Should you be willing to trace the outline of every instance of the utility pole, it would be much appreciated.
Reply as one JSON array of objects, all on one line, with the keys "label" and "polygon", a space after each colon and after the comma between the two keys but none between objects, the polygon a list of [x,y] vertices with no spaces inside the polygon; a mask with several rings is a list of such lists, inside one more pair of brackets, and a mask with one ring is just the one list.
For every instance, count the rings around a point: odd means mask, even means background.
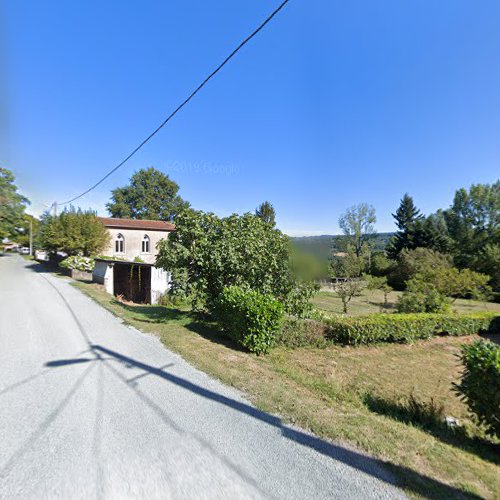
[{"label": "utility pole", "polygon": [[53,208],[53,215],[54,217],[57,216],[57,202],[54,202],[52,206]]},{"label": "utility pole", "polygon": [[30,252],[30,256],[34,255],[33,254],[33,219],[34,218],[30,217],[30,231],[29,240]]}]

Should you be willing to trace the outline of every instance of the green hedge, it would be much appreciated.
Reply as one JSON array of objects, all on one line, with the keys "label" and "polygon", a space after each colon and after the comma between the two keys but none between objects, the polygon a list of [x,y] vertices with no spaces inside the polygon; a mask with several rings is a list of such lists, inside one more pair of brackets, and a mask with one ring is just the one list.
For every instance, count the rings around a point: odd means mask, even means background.
[{"label": "green hedge", "polygon": [[215,310],[215,318],[222,328],[230,337],[249,350],[258,354],[267,352],[275,344],[277,335],[281,327],[284,313],[282,304],[271,295],[235,286],[225,288],[216,301]]},{"label": "green hedge", "polygon": [[491,342],[478,341],[472,344],[462,346],[461,360],[465,367],[460,384],[455,385],[455,389],[466,403],[481,424],[485,425],[487,432],[491,435],[500,437],[500,346],[496,345]]},{"label": "green hedge", "polygon": [[436,335],[445,335],[459,336],[475,334],[482,332],[495,333],[500,333],[500,315],[496,313],[483,313],[459,314],[437,314],[433,313],[403,314],[378,314],[369,316],[351,317],[331,317],[325,320],[329,327],[328,337],[336,342],[351,345],[367,344],[379,342],[392,342],[409,343],[421,339],[426,339]]}]

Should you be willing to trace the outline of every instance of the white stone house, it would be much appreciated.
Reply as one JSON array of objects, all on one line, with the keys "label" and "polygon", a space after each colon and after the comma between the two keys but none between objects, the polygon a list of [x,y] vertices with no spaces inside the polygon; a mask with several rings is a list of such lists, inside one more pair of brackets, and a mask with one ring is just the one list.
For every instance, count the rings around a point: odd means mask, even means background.
[{"label": "white stone house", "polygon": [[162,295],[170,288],[170,273],[154,266],[157,254],[157,245],[160,240],[168,238],[169,234],[175,230],[175,225],[165,221],[126,219],[97,217],[107,229],[110,235],[110,240],[108,246],[103,252],[104,258],[97,258],[93,274],[93,281],[103,284],[108,293],[136,302],[156,304]]}]

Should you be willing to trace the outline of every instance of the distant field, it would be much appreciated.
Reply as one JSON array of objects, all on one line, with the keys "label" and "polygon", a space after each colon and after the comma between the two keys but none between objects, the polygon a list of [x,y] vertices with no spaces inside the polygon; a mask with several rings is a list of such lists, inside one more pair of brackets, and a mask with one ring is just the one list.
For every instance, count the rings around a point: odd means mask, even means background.
[{"label": "distant field", "polygon": [[[384,309],[383,305],[384,301],[384,297],[382,291],[376,291],[364,290],[361,295],[352,299],[349,305],[349,314],[354,315],[361,315],[382,312],[394,312],[396,303],[398,298],[402,292],[390,292],[388,299],[388,308]],[[460,313],[484,311],[489,311],[500,312],[500,303],[495,303],[461,299],[457,299],[452,306],[455,311]],[[332,292],[320,292],[313,300],[314,305],[319,309],[327,312],[342,314],[342,301]]]}]

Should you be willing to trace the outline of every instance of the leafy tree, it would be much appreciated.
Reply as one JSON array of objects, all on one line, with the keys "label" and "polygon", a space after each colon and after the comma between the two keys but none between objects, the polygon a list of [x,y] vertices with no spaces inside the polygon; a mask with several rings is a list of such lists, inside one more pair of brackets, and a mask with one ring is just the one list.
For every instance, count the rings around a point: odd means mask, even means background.
[{"label": "leafy tree", "polygon": [[39,233],[39,238],[41,246],[46,250],[50,252],[64,252],[70,255],[77,255],[90,256],[95,255],[102,251],[107,245],[110,237],[108,232],[104,225],[97,218],[95,212],[91,211],[84,211],[71,207],[57,216],[46,213],[42,216]]},{"label": "leafy tree", "polygon": [[374,225],[376,221],[375,209],[372,206],[365,203],[362,203],[349,208],[343,213],[339,219],[339,225],[343,232],[348,238],[350,243],[354,248],[356,256],[360,257],[362,253],[363,247],[366,242],[368,236],[375,233]]},{"label": "leafy tree", "polygon": [[362,255],[358,256],[355,252],[354,247],[350,247],[346,256],[338,258],[332,262],[331,270],[333,278],[345,278],[341,281],[335,283],[334,291],[342,301],[344,314],[348,314],[348,305],[353,297],[359,295],[362,290],[366,287],[366,282],[360,279],[366,265],[366,261]]},{"label": "leafy tree", "polygon": [[475,272],[469,269],[445,268],[428,268],[417,275],[423,280],[433,285],[438,292],[449,297],[458,298],[471,298],[478,299],[485,298],[491,290],[488,285],[490,277],[487,275]]},{"label": "leafy tree", "polygon": [[389,284],[395,288],[400,290],[405,287],[405,283],[419,273],[424,273],[430,270],[443,268],[447,269],[453,267],[451,256],[442,254],[431,249],[425,248],[417,248],[412,250],[404,249],[400,254],[395,267],[388,277]]},{"label": "leafy tree", "polygon": [[255,214],[259,217],[265,222],[275,226],[275,210],[273,206],[270,202],[266,201],[256,208]]},{"label": "leafy tree", "polygon": [[476,269],[482,273],[489,275],[491,277],[490,282],[493,289],[500,290],[500,244],[487,244],[479,253],[474,263]]},{"label": "leafy tree", "polygon": [[33,216],[28,214],[24,214],[23,218],[19,225],[16,228],[15,233],[13,237],[18,244],[22,246],[29,247],[30,243],[30,231],[32,232],[33,244],[37,247],[38,239],[39,224],[40,220]]},{"label": "leafy tree", "polygon": [[341,300],[343,305],[343,313],[348,315],[348,305],[352,298],[360,294],[360,293],[366,285],[363,281],[357,278],[349,279],[345,281],[337,283],[335,286],[335,292]]},{"label": "leafy tree", "polygon": [[384,307],[387,308],[388,306],[388,294],[394,289],[388,285],[386,276],[375,276],[364,274],[362,277],[363,281],[365,281],[366,285],[369,290],[381,290],[384,295]]},{"label": "leafy tree", "polygon": [[14,184],[15,178],[12,172],[6,168],[0,167],[0,240],[4,238],[16,236],[16,229],[22,225],[26,206],[30,203],[27,198],[18,193],[16,185]]},{"label": "leafy tree", "polygon": [[176,222],[177,230],[159,244],[159,253],[155,264],[173,274],[173,294],[191,296],[195,309],[205,309],[212,313],[218,299],[225,288],[233,285],[257,291],[263,294],[270,294],[283,303],[287,312],[301,315],[309,308],[309,300],[316,288],[313,283],[303,280],[295,274],[291,261],[292,249],[288,237],[255,215],[247,214],[240,216],[235,214],[225,218],[220,218],[213,214],[190,210],[178,214]]},{"label": "leafy tree", "polygon": [[450,237],[453,241],[453,250],[455,263],[460,267],[471,267],[479,270],[481,258],[481,254],[487,245],[500,245],[500,180],[492,184],[479,184],[473,185],[467,190],[462,188],[456,191],[452,205],[449,209],[444,212],[444,216]]},{"label": "leafy tree", "polygon": [[169,176],[152,167],[138,171],[131,177],[129,185],[112,190],[112,201],[105,205],[112,217],[138,219],[163,220],[172,221],[181,212],[189,207],[189,203],[183,200],[178,194],[179,188],[178,184],[169,178]]},{"label": "leafy tree", "polygon": [[367,265],[367,260],[364,255],[357,256],[354,249],[351,245],[343,256],[336,256],[332,259],[330,267],[332,278],[359,278],[366,269]]},{"label": "leafy tree", "polygon": [[372,255],[371,261],[371,265],[369,269],[370,274],[374,276],[380,276],[384,277],[388,275],[392,271],[394,267],[394,261],[388,259],[384,252],[377,252]]},{"label": "leafy tree", "polygon": [[396,268],[390,276],[390,283],[400,288],[407,287],[409,282],[415,279],[426,283],[439,293],[450,297],[481,298],[490,291],[488,286],[489,276],[466,269],[459,270],[453,266],[451,256],[441,254],[433,250],[425,248],[419,248],[412,250],[402,250]]}]

